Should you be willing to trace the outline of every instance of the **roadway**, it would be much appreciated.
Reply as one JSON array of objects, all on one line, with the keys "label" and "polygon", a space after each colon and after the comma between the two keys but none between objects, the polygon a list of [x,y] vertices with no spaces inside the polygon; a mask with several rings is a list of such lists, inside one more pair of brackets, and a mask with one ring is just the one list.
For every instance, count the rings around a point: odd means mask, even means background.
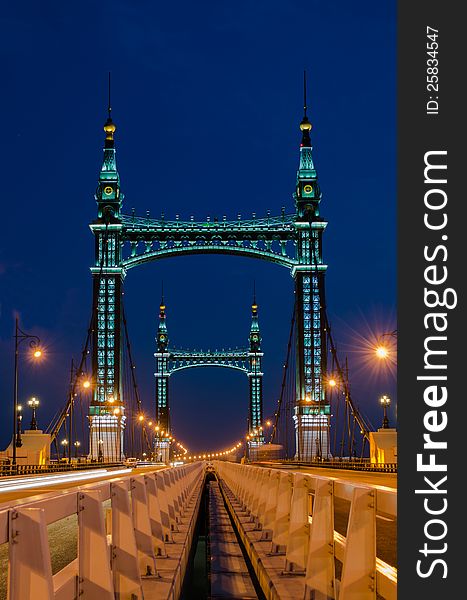
[{"label": "roadway", "polygon": [[60,473],[56,473],[24,476],[4,477],[0,478],[0,510],[9,507],[12,501],[24,499],[58,490],[66,490],[89,483],[111,479],[118,476],[133,473],[140,474],[147,471],[153,471],[163,467],[161,466],[153,466],[149,467],[129,468],[125,467],[113,469],[92,469],[85,471],[79,471],[73,472],[65,471]]}]

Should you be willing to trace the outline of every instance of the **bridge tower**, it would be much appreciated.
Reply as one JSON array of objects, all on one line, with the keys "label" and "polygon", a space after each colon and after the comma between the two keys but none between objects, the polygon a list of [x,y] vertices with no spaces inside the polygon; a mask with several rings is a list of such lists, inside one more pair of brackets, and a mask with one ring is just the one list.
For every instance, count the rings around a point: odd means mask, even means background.
[{"label": "bridge tower", "polygon": [[170,456],[170,416],[168,400],[170,369],[169,363],[170,357],[170,353],[168,347],[169,342],[166,321],[166,316],[165,312],[166,308],[163,297],[159,308],[159,322],[156,340],[157,350],[155,354],[156,364],[156,371],[155,375],[156,383],[156,422],[159,429],[155,438],[155,455],[157,461],[168,463]]},{"label": "bridge tower", "polygon": [[116,164],[116,154],[114,136],[116,129],[111,117],[110,99],[109,98],[108,118],[104,126],[105,135],[104,156],[95,197],[97,204],[97,218],[90,226],[95,238],[95,262],[91,269],[93,281],[93,351],[92,360],[93,382],[93,395],[89,411],[90,441],[90,458],[108,461],[117,461],[123,459],[123,434],[125,426],[124,401],[122,397],[121,370],[122,343],[121,336],[122,309],[121,302],[122,288],[125,272],[122,266],[121,245],[123,228],[120,213],[124,196],[120,188],[120,179]]},{"label": "bridge tower", "polygon": [[[123,195],[116,164],[114,136],[116,129],[111,117],[110,100],[105,130],[104,157],[96,193],[97,217],[90,226],[95,238],[95,262],[91,269],[93,280],[93,313],[92,334],[93,396],[90,408],[90,457],[113,461],[122,458],[125,415],[121,381],[122,359],[122,309],[121,300],[123,281],[128,270],[144,263],[174,256],[198,254],[228,254],[264,260],[289,268],[295,282],[296,366],[296,395],[293,419],[295,425],[297,458],[301,460],[329,457],[330,408],[325,388],[326,359],[325,303],[324,282],[326,268],[322,256],[322,235],[327,223],[320,215],[321,194],[313,161],[310,132],[312,127],[307,115],[306,90],[305,84],[304,114],[300,127],[302,134],[299,165],[294,196],[295,213],[258,218],[244,219],[201,222],[144,218],[122,214]],[[249,348],[216,352],[170,351],[165,326],[165,308],[162,302],[156,355],[157,383],[157,408],[161,431],[170,436],[168,385],[170,374],[178,370],[195,366],[215,366],[239,369],[248,375],[250,382],[249,432],[254,432],[252,442],[261,443],[262,403],[261,341],[257,316],[257,304],[253,311]]]},{"label": "bridge tower", "polygon": [[155,454],[158,461],[169,462],[171,427],[169,393],[169,380],[172,375],[179,371],[189,368],[212,367],[219,367],[232,369],[242,372],[248,377],[249,387],[248,429],[250,439],[249,444],[250,457],[254,457],[257,447],[264,443],[264,437],[262,429],[263,419],[263,373],[261,369],[261,365],[263,354],[261,350],[261,337],[258,319],[258,306],[254,297],[252,308],[252,316],[248,348],[241,348],[217,350],[177,350],[169,348],[169,340],[166,319],[166,308],[163,298],[160,305],[159,322],[156,338],[156,351],[154,355],[156,363],[155,379],[156,383],[156,421],[158,428],[155,440]]},{"label": "bridge tower", "polygon": [[297,264],[291,269],[295,282],[296,314],[296,400],[293,419],[295,427],[297,459],[304,461],[329,457],[330,406],[327,398],[324,379],[326,372],[326,337],[324,313],[325,309],[324,279],[326,268],[322,259],[322,234],[327,224],[320,216],[319,206],[322,197],[312,155],[312,147],[310,134],[312,126],[307,116],[306,79],[304,85],[304,115],[300,125],[302,136],[300,147],[300,159],[294,196],[296,211],[295,216]]},{"label": "bridge tower", "polygon": [[258,317],[258,307],[255,293],[252,306],[252,316],[249,339],[249,368],[248,373],[250,397],[249,414],[249,451],[250,459],[253,460],[256,456],[257,448],[264,443],[264,437],[262,429],[263,421],[263,408],[262,404],[263,392],[263,373],[261,369],[261,363],[263,355],[261,351],[261,338]]}]

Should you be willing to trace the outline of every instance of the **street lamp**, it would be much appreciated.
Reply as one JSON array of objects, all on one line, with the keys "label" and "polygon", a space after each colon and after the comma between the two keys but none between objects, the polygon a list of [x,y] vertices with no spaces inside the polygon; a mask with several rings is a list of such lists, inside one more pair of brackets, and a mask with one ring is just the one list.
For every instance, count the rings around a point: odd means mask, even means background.
[{"label": "street lamp", "polygon": [[30,430],[34,430],[34,431],[38,429],[37,425],[36,414],[36,410],[39,405],[39,401],[36,397],[32,397],[27,403],[30,408],[31,406],[32,412],[32,416],[30,426]]},{"label": "street lamp", "polygon": [[380,399],[380,403],[383,409],[383,421],[382,428],[389,428],[389,421],[387,415],[387,409],[389,406],[391,402],[390,398],[386,395],[383,395]]},{"label": "street lamp", "polygon": [[391,337],[397,339],[397,330],[381,334],[378,338],[376,343],[375,352],[376,356],[381,360],[384,360],[388,358],[390,354],[390,350],[385,342],[384,337]]},{"label": "street lamp", "polygon": [[18,367],[19,347],[22,342],[29,339],[29,345],[33,353],[33,357],[37,359],[42,356],[42,351],[40,347],[40,340],[38,336],[28,334],[21,330],[19,326],[19,320],[17,316],[15,319],[15,354],[14,377],[14,395],[13,426],[12,459],[12,465],[16,465],[16,448],[21,446],[22,444],[20,432],[18,426]]},{"label": "street lamp", "polygon": [[79,441],[75,441],[74,443],[75,451],[75,458],[78,458],[78,450],[80,446],[81,445]]},{"label": "street lamp", "polygon": [[16,447],[21,447],[22,445],[21,432],[22,434],[22,426],[21,428],[22,416],[21,412],[22,410],[22,406],[18,404],[17,409],[17,430],[15,444]]},{"label": "street lamp", "polygon": [[67,439],[63,439],[61,442],[61,444],[63,448],[63,459],[66,459],[66,449],[68,445],[68,441]]}]

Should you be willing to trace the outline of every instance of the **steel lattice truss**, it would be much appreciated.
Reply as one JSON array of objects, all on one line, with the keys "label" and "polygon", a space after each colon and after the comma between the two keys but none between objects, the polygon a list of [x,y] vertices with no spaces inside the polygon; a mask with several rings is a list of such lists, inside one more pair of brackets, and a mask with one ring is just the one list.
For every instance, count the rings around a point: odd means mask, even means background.
[{"label": "steel lattice truss", "polygon": [[280,216],[246,220],[227,221],[226,219],[200,222],[192,220],[188,221],[143,218],[134,216],[122,215],[121,219],[123,227],[121,235],[123,256],[122,265],[127,269],[155,259],[186,254],[201,254],[211,253],[240,255],[263,259],[291,268],[297,264],[294,242],[296,238],[294,221],[297,216],[284,214]]},{"label": "steel lattice truss", "polygon": [[169,350],[170,356],[168,363],[169,374],[186,369],[196,367],[213,367],[213,366],[233,369],[238,370],[248,375],[250,372],[249,364],[250,350],[246,349],[230,349],[218,351],[186,350]]}]

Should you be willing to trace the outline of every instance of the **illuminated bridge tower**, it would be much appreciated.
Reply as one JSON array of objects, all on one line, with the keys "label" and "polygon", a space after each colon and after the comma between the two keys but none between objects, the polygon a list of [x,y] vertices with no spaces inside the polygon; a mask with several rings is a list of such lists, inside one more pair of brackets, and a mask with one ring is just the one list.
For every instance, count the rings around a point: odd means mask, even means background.
[{"label": "illuminated bridge tower", "polygon": [[329,457],[330,409],[323,380],[326,372],[326,337],[324,315],[325,306],[324,279],[326,268],[322,259],[322,234],[327,224],[321,217],[319,209],[321,194],[313,161],[310,133],[312,126],[307,117],[306,91],[305,87],[304,116],[300,124],[302,135],[300,147],[300,160],[295,195],[296,217],[295,221],[297,262],[292,271],[295,282],[296,314],[296,399],[294,414],[297,459],[304,461]]},{"label": "illuminated bridge tower", "polygon": [[249,369],[248,374],[250,395],[249,418],[249,433],[250,437],[249,446],[251,460],[256,459],[256,450],[260,445],[264,443],[264,437],[262,429],[263,419],[263,373],[261,367],[261,363],[263,355],[261,351],[261,338],[258,320],[258,308],[255,295],[252,306],[252,319],[249,340]]},{"label": "illuminated bridge tower", "polygon": [[155,375],[156,383],[156,423],[159,428],[155,440],[155,455],[157,461],[169,463],[170,439],[170,418],[168,400],[170,369],[169,365],[170,353],[168,349],[168,336],[165,311],[166,307],[162,298],[160,306],[159,319],[159,323],[156,340],[157,346],[157,351],[154,356],[156,360],[156,371]]},{"label": "illuminated bridge tower", "polygon": [[90,226],[95,238],[95,262],[91,270],[93,281],[93,352],[92,360],[93,378],[93,397],[91,402],[89,418],[90,430],[90,456],[95,459],[116,461],[123,459],[123,433],[125,425],[124,402],[121,393],[121,300],[122,286],[125,273],[122,263],[121,249],[122,227],[120,213],[123,197],[120,188],[120,180],[116,164],[114,136],[116,128],[112,120],[109,102],[108,118],[104,126],[105,135],[104,156],[95,197],[97,202],[97,218]]}]

